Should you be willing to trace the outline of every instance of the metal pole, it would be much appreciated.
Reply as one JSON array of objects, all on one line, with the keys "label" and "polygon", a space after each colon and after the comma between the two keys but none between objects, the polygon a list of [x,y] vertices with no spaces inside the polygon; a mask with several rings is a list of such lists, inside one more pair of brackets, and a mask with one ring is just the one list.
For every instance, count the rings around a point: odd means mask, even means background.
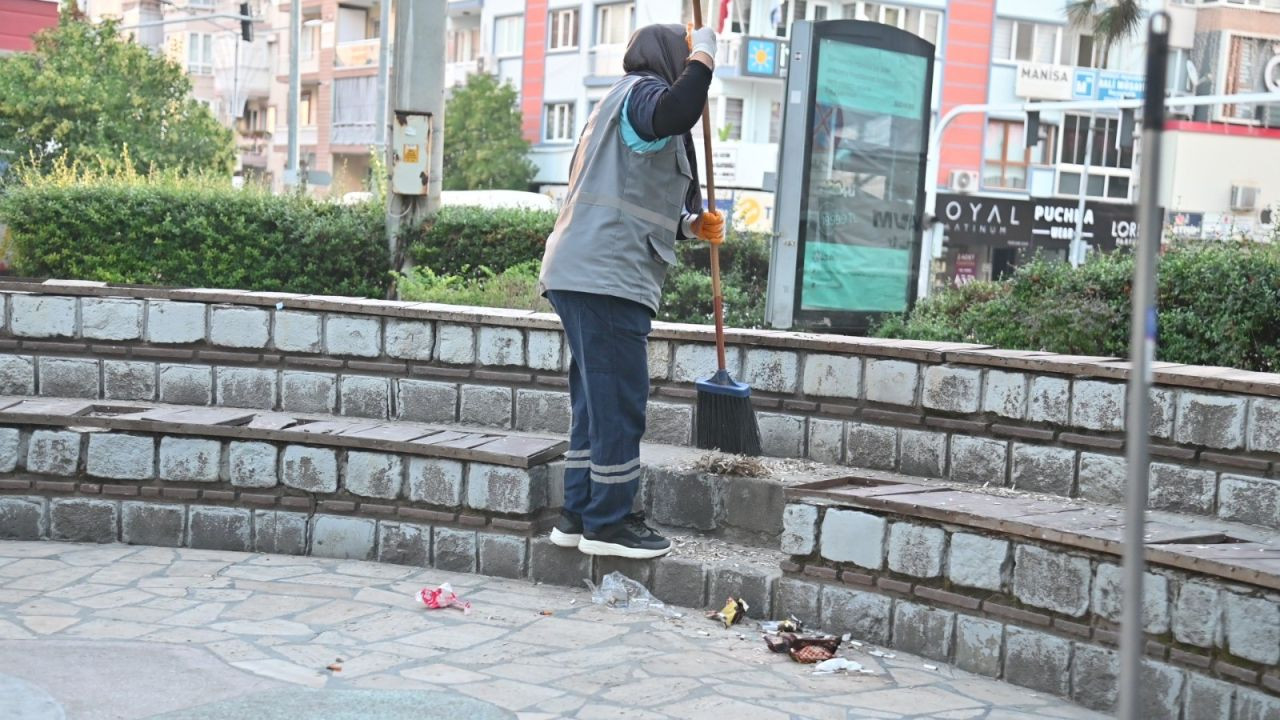
[{"label": "metal pole", "polygon": [[389,77],[391,57],[390,52],[391,45],[390,38],[390,10],[392,0],[381,0],[380,11],[379,68],[376,87],[377,99],[377,106],[375,110],[375,145],[381,151],[386,147],[388,126],[387,115]]},{"label": "metal pole", "polygon": [[1092,150],[1094,141],[1096,110],[1089,115],[1083,171],[1080,180],[1075,231],[1070,246],[1069,261],[1074,267],[1082,264],[1084,257],[1084,245],[1083,229],[1087,192],[1087,184],[1091,166]]},{"label": "metal pole", "polygon": [[299,125],[300,79],[299,56],[301,40],[301,0],[295,0],[291,3],[290,14],[288,125],[288,142],[285,185],[290,186],[297,186],[299,182],[298,163],[299,150],[298,139]]},{"label": "metal pole", "polygon": [[1152,17],[1148,39],[1145,104],[1143,114],[1143,153],[1137,218],[1140,230],[1137,246],[1132,300],[1130,372],[1127,391],[1127,485],[1123,559],[1123,609],[1121,621],[1120,716],[1123,720],[1140,720],[1141,673],[1145,644],[1143,609],[1143,585],[1145,542],[1145,514],[1148,500],[1150,391],[1156,343],[1156,261],[1160,246],[1163,221],[1158,195],[1161,169],[1161,140],[1165,119],[1165,97],[1168,48],[1169,15],[1161,10]]}]

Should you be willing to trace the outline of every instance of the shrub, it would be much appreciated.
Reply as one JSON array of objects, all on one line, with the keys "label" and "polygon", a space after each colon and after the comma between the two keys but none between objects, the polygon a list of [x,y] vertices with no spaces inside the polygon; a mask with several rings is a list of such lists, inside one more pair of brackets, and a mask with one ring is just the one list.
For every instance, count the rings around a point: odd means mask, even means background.
[{"label": "shrub", "polygon": [[[728,326],[740,328],[757,328],[763,325],[769,261],[768,234],[730,230],[721,248],[722,293],[724,297],[725,322]],[[665,284],[659,318],[666,321],[705,324],[714,323],[711,282],[709,247],[703,242],[687,241],[677,244],[680,264],[670,272]]]},{"label": "shrub", "polygon": [[403,300],[477,306],[551,311],[551,306],[538,293],[539,260],[533,260],[510,267],[498,274],[486,267],[478,268],[479,276],[438,274],[430,268],[419,266],[396,276],[400,295]]},{"label": "shrub", "polygon": [[[1004,282],[973,284],[939,293],[919,303],[908,316],[891,317],[875,330],[876,336],[930,340],[979,342],[1003,348],[1041,350],[1074,354],[1127,357],[1129,352],[1130,292],[1134,263],[1130,253],[1120,252],[1094,258],[1079,268],[1038,259],[1023,266]],[[1157,290],[1159,336],[1157,350],[1158,359],[1180,363],[1227,366],[1260,371],[1280,371],[1280,247],[1243,242],[1197,243],[1171,245],[1159,260]]]},{"label": "shrub", "polygon": [[498,273],[518,264],[541,259],[547,237],[552,231],[556,217],[556,212],[518,209],[489,209],[473,207],[445,207],[430,221],[421,228],[408,234],[410,253],[416,263],[442,275],[464,275],[475,278],[483,277],[482,267]]},{"label": "shrub", "polygon": [[384,212],[377,203],[343,206],[296,195],[277,196],[255,188],[234,189],[224,180],[141,177],[128,172],[101,177],[65,167],[43,178],[27,173],[0,197],[0,213],[12,232],[16,271],[31,276],[190,287],[212,287],[374,297],[384,296],[388,278]]}]

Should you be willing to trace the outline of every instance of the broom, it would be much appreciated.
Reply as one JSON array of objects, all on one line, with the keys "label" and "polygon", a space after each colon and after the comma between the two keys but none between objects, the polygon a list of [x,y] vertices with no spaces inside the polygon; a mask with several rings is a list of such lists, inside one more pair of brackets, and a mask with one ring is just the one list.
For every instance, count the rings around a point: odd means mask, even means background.
[{"label": "broom", "polygon": [[[714,449],[733,454],[758,455],[762,452],[758,426],[750,398],[750,386],[734,381],[726,368],[723,310],[719,260],[719,246],[713,243],[710,247],[710,262],[716,335],[718,370],[711,378],[697,382],[697,448]],[[704,105],[702,120],[707,198],[707,205],[712,211],[716,208],[709,114],[709,107]],[[693,0],[694,28],[702,28],[701,0]]]}]

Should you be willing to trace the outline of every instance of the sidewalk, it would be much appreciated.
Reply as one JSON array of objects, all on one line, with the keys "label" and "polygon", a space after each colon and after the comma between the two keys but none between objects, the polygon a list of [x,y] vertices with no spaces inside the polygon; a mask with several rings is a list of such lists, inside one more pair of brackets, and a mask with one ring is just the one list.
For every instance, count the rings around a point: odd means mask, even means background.
[{"label": "sidewalk", "polygon": [[[821,676],[766,649],[752,620],[727,630],[690,610],[676,620],[593,606],[588,592],[400,566],[300,557],[111,545],[0,542],[0,708],[18,708],[17,718],[228,718],[397,717],[540,718],[904,718],[1009,720],[1103,718],[1057,699],[904,655],[874,657],[869,645],[844,654],[877,674]],[[418,590],[448,582],[475,607],[468,616],[454,609],[428,611],[413,598]]]}]

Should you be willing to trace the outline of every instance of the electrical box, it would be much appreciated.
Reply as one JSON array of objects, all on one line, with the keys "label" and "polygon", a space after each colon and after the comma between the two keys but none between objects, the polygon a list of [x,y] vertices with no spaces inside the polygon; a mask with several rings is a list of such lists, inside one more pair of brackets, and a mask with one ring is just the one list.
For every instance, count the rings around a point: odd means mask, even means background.
[{"label": "electrical box", "polygon": [[392,135],[391,180],[391,192],[402,195],[424,195],[428,193],[431,151],[431,114],[395,110]]}]

